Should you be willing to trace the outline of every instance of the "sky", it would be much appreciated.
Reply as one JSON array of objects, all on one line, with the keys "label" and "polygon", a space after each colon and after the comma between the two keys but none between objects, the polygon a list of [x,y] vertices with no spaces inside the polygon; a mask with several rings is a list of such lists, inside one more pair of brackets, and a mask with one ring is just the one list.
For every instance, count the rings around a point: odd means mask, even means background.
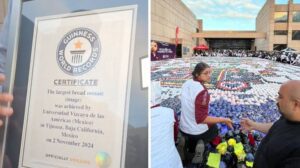
[{"label": "sky", "polygon": [[[258,13],[263,6],[266,0],[182,0],[182,1],[195,15],[197,19],[203,19],[203,29],[206,30],[246,30],[255,31],[255,20]],[[288,0],[275,0],[276,4],[287,4]],[[300,0],[294,0],[294,3],[300,4]]]}]

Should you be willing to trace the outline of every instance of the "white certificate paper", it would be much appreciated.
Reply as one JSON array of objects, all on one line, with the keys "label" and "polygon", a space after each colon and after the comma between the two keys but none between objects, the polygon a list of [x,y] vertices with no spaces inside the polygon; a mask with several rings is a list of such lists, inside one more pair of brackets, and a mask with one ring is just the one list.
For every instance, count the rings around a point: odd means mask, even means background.
[{"label": "white certificate paper", "polygon": [[123,167],[124,165],[129,103],[130,85],[132,67],[137,5],[129,6],[52,16],[36,18],[35,25],[30,70],[21,148],[19,163],[19,167],[34,168],[62,167],[67,168],[109,168]]}]

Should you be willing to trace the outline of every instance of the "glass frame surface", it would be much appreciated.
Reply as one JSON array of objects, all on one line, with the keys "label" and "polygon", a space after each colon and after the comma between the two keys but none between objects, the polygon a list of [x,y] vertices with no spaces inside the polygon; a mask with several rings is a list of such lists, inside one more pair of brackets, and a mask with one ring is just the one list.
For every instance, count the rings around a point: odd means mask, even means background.
[{"label": "glass frame surface", "polygon": [[130,93],[129,112],[127,128],[126,150],[124,150],[125,162],[122,166],[127,167],[147,167],[148,163],[148,104],[148,88],[142,88],[141,64],[140,59],[148,54],[148,7],[148,1],[125,0],[126,1],[113,0],[109,2],[102,0],[92,0],[79,2],[74,4],[72,0],[39,0],[25,1],[15,0],[13,3],[11,22],[9,48],[6,72],[7,79],[4,91],[9,91],[14,94],[15,99],[12,105],[14,109],[15,113],[5,124],[0,130],[4,132],[1,137],[2,143],[1,164],[5,166],[18,167],[20,144],[24,116],[24,112],[27,90],[29,67],[34,21],[35,17],[90,10],[132,5],[138,5],[136,32],[135,33],[137,37],[133,46],[134,51],[132,73],[132,80]]}]

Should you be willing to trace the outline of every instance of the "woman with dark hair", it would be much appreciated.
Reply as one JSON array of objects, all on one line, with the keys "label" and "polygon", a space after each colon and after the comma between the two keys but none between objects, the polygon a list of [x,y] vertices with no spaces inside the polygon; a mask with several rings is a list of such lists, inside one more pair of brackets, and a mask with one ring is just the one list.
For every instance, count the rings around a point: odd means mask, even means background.
[{"label": "woman with dark hair", "polygon": [[203,62],[197,64],[192,73],[193,79],[188,80],[184,83],[182,87],[181,100],[181,105],[180,128],[181,133],[188,138],[188,147],[190,152],[195,152],[195,155],[191,163],[201,163],[203,158],[204,144],[209,142],[218,135],[218,131],[216,123],[223,123],[232,129],[232,121],[228,118],[208,116],[210,96],[207,89],[203,83],[210,81],[211,69],[209,65]]}]

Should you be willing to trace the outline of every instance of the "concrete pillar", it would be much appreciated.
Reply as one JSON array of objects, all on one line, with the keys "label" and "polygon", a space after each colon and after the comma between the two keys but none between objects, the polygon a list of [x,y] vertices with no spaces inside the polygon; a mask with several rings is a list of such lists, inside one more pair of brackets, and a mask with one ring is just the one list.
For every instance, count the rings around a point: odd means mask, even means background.
[{"label": "concrete pillar", "polygon": [[293,0],[289,0],[288,3],[288,34],[287,43],[287,47],[290,47],[292,40],[292,26],[293,20],[292,22],[293,18],[293,9],[292,4],[293,6]]},{"label": "concrete pillar", "polygon": [[252,40],[251,43],[251,51],[255,51],[256,50],[255,45],[255,40]]},{"label": "concrete pillar", "polygon": [[[198,26],[198,30],[200,30],[196,33],[203,32],[203,21],[204,20],[200,19],[198,21],[197,19]],[[204,43],[202,42],[205,41],[204,38],[198,38],[197,36],[196,41],[195,47],[196,46],[197,46]]]},{"label": "concrete pillar", "polygon": [[274,32],[275,23],[274,21],[275,5],[275,0],[269,0],[267,1],[269,8],[269,32],[267,32],[267,34],[268,38],[267,36],[268,45],[267,49],[268,51],[272,51],[273,50]]},{"label": "concrete pillar", "polygon": [[198,20],[197,20],[199,32],[202,32],[203,30],[203,21],[204,20],[200,19]]}]

